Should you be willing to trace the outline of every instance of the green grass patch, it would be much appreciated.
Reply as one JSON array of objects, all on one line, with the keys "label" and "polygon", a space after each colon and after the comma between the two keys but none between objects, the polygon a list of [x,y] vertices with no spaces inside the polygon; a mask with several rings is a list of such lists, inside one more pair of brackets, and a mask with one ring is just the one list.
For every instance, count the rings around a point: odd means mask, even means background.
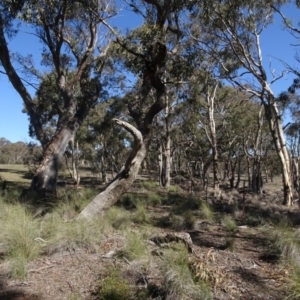
[{"label": "green grass patch", "polygon": [[233,232],[235,231],[237,227],[236,223],[234,219],[232,219],[232,217],[228,215],[226,215],[222,218],[221,223],[224,226],[228,232]]},{"label": "green grass patch", "polygon": [[140,180],[142,181],[139,181],[137,185],[139,189],[140,188],[143,188],[149,190],[155,189],[159,187],[159,183],[154,181],[144,180]]},{"label": "green grass patch", "polygon": [[195,283],[193,275],[190,269],[189,264],[188,253],[186,247],[182,243],[178,243],[173,249],[169,249],[165,251],[163,256],[163,260],[161,264],[161,270],[164,278],[163,285],[167,295],[167,299],[207,299],[212,299],[211,294],[209,288],[205,288],[200,286],[199,284]]},{"label": "green grass patch", "polygon": [[201,206],[200,216],[209,222],[213,223],[215,220],[215,214],[210,205],[204,202],[203,202]]},{"label": "green grass patch", "polygon": [[150,222],[150,217],[144,204],[140,202],[139,201],[136,205],[136,211],[134,212],[133,219],[134,222],[140,224],[149,224]]},{"label": "green grass patch", "polygon": [[179,187],[176,185],[171,185],[170,184],[169,189],[168,191],[172,193],[178,193],[179,191]]},{"label": "green grass patch", "polygon": [[141,235],[135,232],[128,232],[126,235],[126,243],[125,248],[118,253],[119,256],[125,256],[127,259],[132,260],[139,259],[143,257],[148,257],[149,253],[146,241],[145,241]]},{"label": "green grass patch", "polygon": [[15,278],[24,278],[27,274],[27,263],[37,257],[41,252],[42,246],[39,239],[41,235],[41,230],[39,221],[33,218],[31,214],[20,204],[8,205],[1,204],[0,223],[1,228],[0,237],[1,242],[4,253],[4,259],[9,261],[9,267],[11,275]]},{"label": "green grass patch", "polygon": [[129,225],[131,221],[131,216],[129,212],[121,208],[114,206],[110,208],[102,219],[101,222],[101,229],[103,232],[110,231],[110,227],[117,230],[122,229],[126,229]]},{"label": "green grass patch", "polygon": [[133,294],[132,292],[129,284],[117,268],[113,267],[109,269],[108,269],[107,273],[104,278],[100,280],[99,286],[98,299],[101,300],[128,300],[132,299]]},{"label": "green grass patch", "polygon": [[0,176],[5,180],[9,182],[29,183],[30,183],[31,180],[28,178],[28,168],[25,166],[21,164],[0,164]]}]

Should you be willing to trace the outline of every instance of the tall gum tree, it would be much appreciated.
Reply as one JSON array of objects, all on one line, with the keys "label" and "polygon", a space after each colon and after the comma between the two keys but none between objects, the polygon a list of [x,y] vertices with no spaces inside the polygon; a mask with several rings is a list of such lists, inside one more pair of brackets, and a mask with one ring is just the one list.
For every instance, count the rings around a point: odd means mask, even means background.
[{"label": "tall gum tree", "polygon": [[[201,23],[202,28],[205,28],[208,38],[200,40],[196,35],[194,39],[199,42],[214,55],[215,60],[219,63],[225,78],[241,89],[259,98],[264,108],[269,127],[281,166],[283,183],[284,198],[283,205],[292,206],[293,195],[289,156],[282,125],[282,117],[277,104],[276,99],[271,87],[271,84],[283,77],[284,73],[275,76],[270,80],[268,80],[266,70],[264,69],[260,41],[261,32],[272,22],[273,11],[269,3],[275,3],[275,1],[271,1],[267,3],[254,1],[241,2],[233,1],[212,1],[202,10],[202,14],[196,14],[196,21]],[[193,36],[193,29],[190,34]]]},{"label": "tall gum tree", "polygon": [[[162,1],[156,0],[145,0],[140,2],[134,1],[130,2],[132,8],[144,18],[144,24],[134,32],[128,34],[126,39],[117,36],[116,43],[122,52],[129,56],[124,64],[135,74],[140,78],[137,84],[137,88],[126,95],[128,105],[129,115],[134,122],[135,126],[124,120],[115,119],[116,123],[121,126],[131,134],[133,138],[132,148],[124,165],[117,175],[106,187],[101,193],[97,195],[83,211],[78,215],[77,219],[87,219],[95,215],[103,214],[108,209],[119,199],[120,195],[126,191],[132,184],[136,178],[142,163],[146,156],[151,139],[151,129],[154,117],[166,108],[166,85],[163,78],[166,62],[170,53],[175,50],[181,39],[180,31],[178,27],[178,16],[183,5],[180,0],[176,3],[171,0]],[[166,34],[172,32],[176,37],[174,43],[166,43]],[[148,96],[152,93],[152,97]]]},{"label": "tall gum tree", "polygon": [[[0,60],[2,67],[1,73],[6,75],[15,89],[22,98],[36,137],[41,143],[43,147],[43,158],[35,173],[34,177],[31,183],[31,189],[41,195],[55,194],[59,162],[64,153],[67,146],[88,113],[90,108],[94,106],[102,95],[103,89],[100,80],[104,66],[104,60],[106,49],[104,31],[101,42],[99,40],[100,26],[113,12],[113,4],[105,0],[81,1],[63,1],[53,0],[31,1],[16,1],[4,0],[0,6]],[[62,100],[57,103],[57,122],[54,134],[50,139],[43,130],[43,125],[38,110],[32,97],[18,71],[10,51],[7,39],[12,37],[12,28],[18,17],[32,26],[33,32],[42,44],[42,64],[49,68],[55,75],[58,97]],[[35,69],[31,56],[25,57],[17,56],[18,61],[30,75],[36,75],[37,79],[42,79],[39,70]]]}]

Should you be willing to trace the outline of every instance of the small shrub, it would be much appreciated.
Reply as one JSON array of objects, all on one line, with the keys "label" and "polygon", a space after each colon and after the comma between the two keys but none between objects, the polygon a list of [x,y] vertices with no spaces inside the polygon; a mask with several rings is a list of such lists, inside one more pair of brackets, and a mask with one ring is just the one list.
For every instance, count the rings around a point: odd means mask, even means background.
[{"label": "small shrub", "polygon": [[288,292],[288,296],[286,299],[300,300],[300,271],[299,267],[296,267],[290,279],[291,280],[291,284],[287,290]]},{"label": "small shrub", "polygon": [[146,198],[147,204],[147,205],[152,206],[157,206],[161,204],[162,202],[163,196],[156,192],[152,192],[150,190]]},{"label": "small shrub", "polygon": [[[287,289],[289,296],[285,299],[300,299],[300,235],[298,231],[284,224],[277,227],[273,232],[271,242],[272,251],[276,254],[277,250],[285,260],[293,267],[293,271],[290,277],[290,284]],[[269,229],[267,233],[270,238],[270,233]]]},{"label": "small shrub", "polygon": [[226,240],[225,245],[225,249],[227,249],[232,252],[234,251],[234,247],[235,239],[232,237],[227,237]]},{"label": "small shrub", "polygon": [[10,270],[13,277],[24,278],[27,273],[26,269],[27,263],[37,257],[41,251],[41,244],[36,240],[40,235],[40,225],[38,221],[33,219],[32,215],[26,211],[26,209],[19,204],[7,205],[2,208],[0,219],[1,232],[0,233],[0,238],[4,252],[4,258],[9,260]]},{"label": "small shrub", "polygon": [[176,185],[170,185],[169,188],[169,192],[174,193],[178,193],[179,189],[180,188]]},{"label": "small shrub", "polygon": [[207,221],[213,223],[215,221],[215,217],[214,213],[209,204],[205,203],[202,203],[201,208],[201,214],[200,212],[201,217],[205,218]]},{"label": "small shrub", "polygon": [[130,222],[130,214],[126,211],[117,207],[111,207],[102,219],[102,225],[101,223],[102,231],[108,230],[110,226],[111,228],[117,229],[126,228],[127,226]]},{"label": "small shrub", "polygon": [[99,287],[99,291],[98,296],[99,296],[99,300],[128,300],[132,299],[132,293],[130,287],[128,283],[123,277],[117,268],[110,268],[106,277],[100,281]]},{"label": "small shrub", "polygon": [[159,186],[158,182],[150,181],[146,180],[142,180],[144,181],[140,181],[138,184],[138,187],[141,188],[148,189],[146,190],[151,190],[155,188],[159,187]]},{"label": "small shrub", "polygon": [[195,217],[192,212],[186,212],[184,215],[184,227],[189,230],[192,230],[194,227],[196,218]]},{"label": "small shrub", "polygon": [[140,202],[136,204],[136,208],[137,208],[134,214],[133,219],[134,222],[140,224],[149,224],[150,222],[150,218],[148,213],[144,205]]},{"label": "small shrub", "polygon": [[128,232],[126,236],[126,244],[125,248],[123,252],[124,256],[130,260],[133,260],[141,258],[141,257],[149,254],[146,241],[138,234],[134,232]]},{"label": "small shrub", "polygon": [[266,222],[262,215],[259,213],[248,213],[244,219],[244,224],[249,226],[252,227],[258,227],[264,225],[265,225]]},{"label": "small shrub", "polygon": [[164,252],[163,260],[161,264],[161,269],[164,280],[163,284],[167,295],[166,299],[193,299],[198,300],[203,299],[212,299],[209,289],[202,287],[194,282],[193,274],[191,272],[189,265],[188,253],[186,247],[182,243],[178,243],[174,249],[170,249]]},{"label": "small shrub", "polygon": [[45,221],[44,225],[45,239],[47,240],[47,244],[44,248],[44,250],[47,254],[51,254],[68,250],[86,249],[93,252],[97,252],[97,245],[100,245],[102,239],[102,235],[100,229],[100,221],[95,219],[88,222],[86,221],[80,221],[65,223],[61,219],[54,216],[50,216],[50,220]]},{"label": "small shrub", "polygon": [[225,216],[225,218],[224,216],[222,220],[222,224],[226,229],[226,230],[230,232],[234,232],[235,231],[237,226],[235,220],[234,220],[229,216]]},{"label": "small shrub", "polygon": [[127,194],[122,195],[120,199],[117,204],[120,206],[124,207],[125,209],[130,210],[136,208],[136,201],[138,201],[137,196],[131,193],[127,193]]}]

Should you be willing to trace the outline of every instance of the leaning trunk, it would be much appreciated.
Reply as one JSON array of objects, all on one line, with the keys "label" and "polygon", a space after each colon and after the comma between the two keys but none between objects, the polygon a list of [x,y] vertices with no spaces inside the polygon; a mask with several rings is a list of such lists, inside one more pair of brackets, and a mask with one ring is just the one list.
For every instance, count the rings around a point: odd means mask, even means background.
[{"label": "leaning trunk", "polygon": [[69,142],[72,138],[75,132],[76,131],[64,126],[63,128],[59,129],[50,142],[46,146],[43,153],[43,159],[38,167],[32,180],[30,188],[38,194],[42,196],[45,196],[49,194],[55,194],[60,160],[64,154],[67,146]]},{"label": "leaning trunk", "polygon": [[114,179],[106,186],[104,190],[95,197],[83,211],[78,215],[77,219],[88,219],[93,216],[102,214],[110,208],[114,204],[115,204],[122,194],[129,189],[135,180],[138,174],[141,165],[143,161],[146,156],[148,143],[143,139],[141,132],[131,125],[124,121],[116,120],[118,124],[122,125],[126,129],[133,135],[135,139],[133,147],[127,160],[124,166]]}]

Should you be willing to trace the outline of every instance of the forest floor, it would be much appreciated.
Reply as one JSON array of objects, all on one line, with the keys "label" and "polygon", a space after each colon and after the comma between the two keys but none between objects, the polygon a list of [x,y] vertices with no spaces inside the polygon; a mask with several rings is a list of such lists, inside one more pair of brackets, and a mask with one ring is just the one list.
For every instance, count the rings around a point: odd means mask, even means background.
[{"label": "forest floor", "polygon": [[[102,238],[93,244],[72,242],[67,245],[52,245],[50,251],[46,240],[41,238],[47,251],[43,251],[37,257],[26,264],[26,275],[20,278],[11,275],[7,268],[8,261],[0,247],[0,300],[25,300],[37,299],[41,300],[110,299],[175,299],[241,299],[245,300],[270,299],[300,299],[295,280],[297,265],[298,253],[296,248],[287,256],[287,241],[291,242],[298,232],[297,227],[300,223],[298,208],[288,209],[281,206],[282,194],[280,187],[280,180],[265,184],[264,193],[259,196],[235,190],[224,191],[220,199],[216,200],[211,193],[200,189],[192,195],[188,193],[188,186],[184,180],[167,193],[160,189],[156,184],[141,177],[127,194],[117,204],[118,211],[110,221],[112,225],[109,230],[99,225],[98,234]],[[48,212],[35,217],[41,220],[53,212]],[[64,219],[67,224],[72,223],[72,218],[68,217]],[[85,187],[73,193],[83,193]]]}]

